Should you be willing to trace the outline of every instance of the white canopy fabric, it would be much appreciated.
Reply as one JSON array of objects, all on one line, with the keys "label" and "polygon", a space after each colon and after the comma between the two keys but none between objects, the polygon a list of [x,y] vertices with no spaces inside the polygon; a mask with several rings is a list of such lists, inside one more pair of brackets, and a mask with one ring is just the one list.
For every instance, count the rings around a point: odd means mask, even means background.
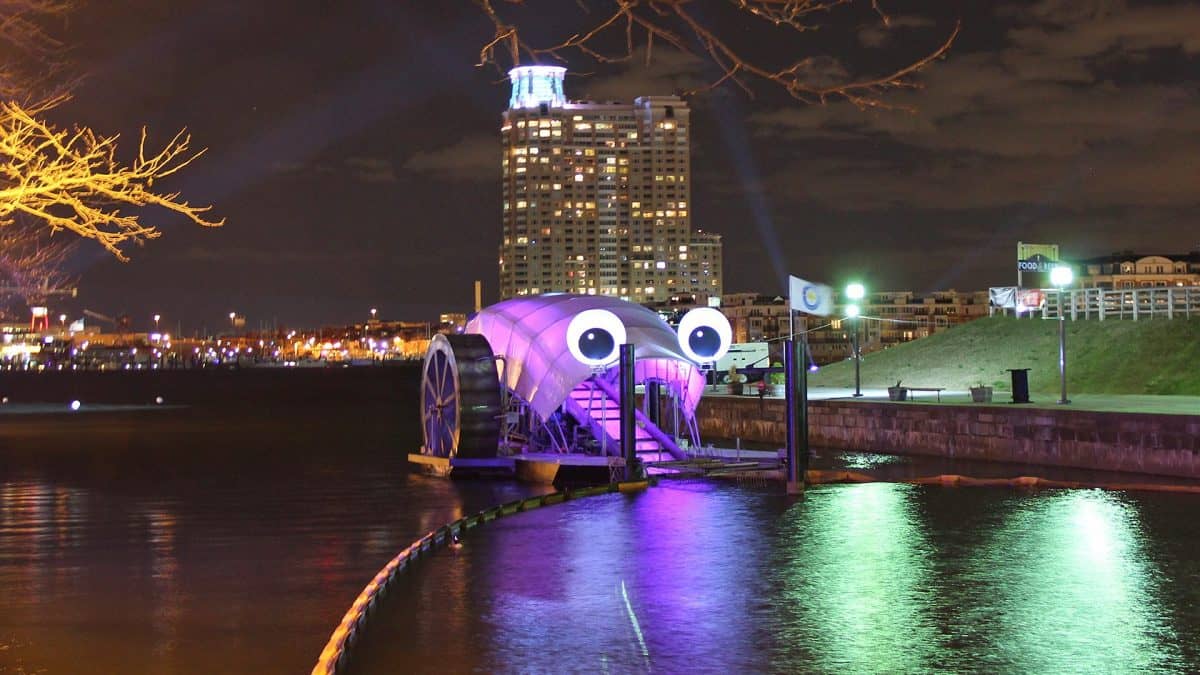
[{"label": "white canopy fabric", "polygon": [[652,378],[665,381],[679,392],[685,412],[691,417],[703,391],[704,375],[700,368],[681,353],[674,330],[653,311],[638,304],[610,297],[567,294],[551,294],[510,299],[484,309],[467,323],[466,332],[480,334],[487,338],[495,354],[504,357],[504,363],[499,365],[504,383],[544,419],[562,404],[571,390],[592,375],[591,367],[578,362],[572,355],[566,341],[567,327],[576,315],[588,309],[606,309],[620,318],[626,329],[628,342],[635,345],[635,376],[638,384]]}]

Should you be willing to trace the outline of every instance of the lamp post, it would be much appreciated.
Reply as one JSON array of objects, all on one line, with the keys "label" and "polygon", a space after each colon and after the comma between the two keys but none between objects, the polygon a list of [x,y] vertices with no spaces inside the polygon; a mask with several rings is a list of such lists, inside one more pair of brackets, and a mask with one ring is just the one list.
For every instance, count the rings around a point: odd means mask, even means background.
[{"label": "lamp post", "polygon": [[155,326],[155,333],[159,332],[159,323],[161,318],[161,314],[153,314],[153,318]]},{"label": "lamp post", "polygon": [[1073,283],[1073,270],[1070,266],[1059,265],[1051,269],[1050,277],[1052,285],[1058,289],[1059,297],[1058,307],[1059,311],[1059,362],[1061,393],[1059,404],[1066,404],[1071,403],[1067,397],[1065,335],[1065,309],[1063,301],[1063,289]]},{"label": "lamp post", "polygon": [[65,331],[65,323],[67,318],[67,314],[60,314],[59,317],[61,326]]},{"label": "lamp post", "polygon": [[377,313],[377,309],[375,308],[371,308],[370,311],[372,321],[375,320]]},{"label": "lamp post", "polygon": [[235,331],[236,327],[236,312],[231,312],[227,315],[230,321],[231,329],[231,335]]},{"label": "lamp post", "polygon": [[855,366],[855,390],[854,397],[862,397],[861,387],[860,366],[861,357],[859,341],[859,318],[861,311],[857,302],[865,298],[865,289],[862,284],[855,282],[847,285],[845,291],[846,298],[855,302],[845,305],[845,315],[852,320],[852,350]]}]

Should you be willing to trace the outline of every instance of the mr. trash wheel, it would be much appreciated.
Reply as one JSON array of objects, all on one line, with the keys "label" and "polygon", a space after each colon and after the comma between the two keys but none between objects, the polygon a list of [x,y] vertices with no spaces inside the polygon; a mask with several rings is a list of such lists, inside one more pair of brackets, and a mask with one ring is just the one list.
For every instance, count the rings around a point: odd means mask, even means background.
[{"label": "mr. trash wheel", "polygon": [[485,337],[477,334],[446,335],[438,334],[432,338],[424,360],[420,400],[424,441],[422,453],[439,457],[486,458],[494,457],[498,454],[501,408],[501,392],[496,363],[492,349]]}]

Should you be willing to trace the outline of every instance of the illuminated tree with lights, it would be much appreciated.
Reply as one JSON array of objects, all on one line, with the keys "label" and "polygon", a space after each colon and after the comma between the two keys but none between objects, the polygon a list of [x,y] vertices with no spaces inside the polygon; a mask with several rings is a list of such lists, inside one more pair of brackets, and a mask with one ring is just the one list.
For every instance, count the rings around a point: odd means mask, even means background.
[{"label": "illuminated tree with lights", "polygon": [[122,162],[117,156],[117,135],[101,135],[86,127],[61,128],[46,120],[47,113],[69,99],[72,82],[63,56],[63,45],[44,28],[45,23],[63,19],[75,6],[74,0],[0,0],[0,129],[0,228],[13,226],[20,218],[54,234],[65,231],[96,241],[122,261],[127,260],[121,246],[159,237],[159,230],[141,221],[140,208],[155,207],[176,213],[201,226],[216,227],[224,222],[208,217],[209,206],[198,207],[183,201],[178,193],[155,191],[154,183],[181,170],[204,153],[190,149],[190,136],[182,130],[158,149],[148,149],[147,132],[143,129],[136,157],[129,163]]},{"label": "illuminated tree with lights", "polygon": [[[473,0],[494,25],[495,35],[481,48],[479,65],[492,64],[500,68],[525,62],[566,61],[566,55],[574,51],[602,64],[628,61],[644,46],[647,61],[651,60],[656,42],[686,53],[702,53],[720,70],[717,78],[683,95],[709,90],[726,83],[733,83],[752,96],[755,81],[780,87],[791,96],[806,103],[824,103],[842,98],[861,108],[890,107],[880,98],[889,90],[915,88],[914,74],[946,54],[960,30],[957,25],[942,43],[925,56],[882,75],[860,79],[844,78],[838,65],[827,56],[807,56],[777,65],[767,65],[736,47],[733,32],[746,26],[740,22],[722,22],[711,17],[716,3],[698,3],[691,0],[577,0],[576,4],[592,19],[587,27],[545,44],[534,44],[526,38],[524,20],[516,18],[519,10],[533,4],[524,0]],[[854,0],[726,0],[726,11],[730,6],[749,21],[761,21],[796,38],[820,27],[816,20],[843,6],[854,4]],[[886,27],[892,21],[875,0],[869,5]]]}]

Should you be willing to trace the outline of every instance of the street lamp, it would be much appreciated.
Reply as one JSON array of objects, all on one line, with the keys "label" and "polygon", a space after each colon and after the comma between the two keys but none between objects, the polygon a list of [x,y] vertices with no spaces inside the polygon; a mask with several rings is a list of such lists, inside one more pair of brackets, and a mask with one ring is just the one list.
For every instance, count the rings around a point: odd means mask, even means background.
[{"label": "street lamp", "polygon": [[1067,397],[1065,337],[1065,309],[1063,301],[1063,289],[1073,283],[1073,271],[1071,267],[1063,265],[1053,267],[1050,273],[1051,284],[1058,289],[1059,295],[1059,362],[1061,393],[1059,404],[1066,404],[1070,402]]},{"label": "street lamp", "polygon": [[236,328],[236,312],[229,312],[228,316],[231,326],[231,334]]},{"label": "street lamp", "polygon": [[65,322],[67,318],[67,314],[61,314],[59,315],[60,323],[65,330]]},{"label": "street lamp", "polygon": [[865,297],[865,287],[860,283],[852,283],[846,286],[845,293],[846,298],[856,302],[845,305],[845,315],[852,320],[852,350],[855,366],[855,390],[854,397],[862,397],[860,369],[861,355],[859,341],[859,324],[860,308],[857,303]]},{"label": "street lamp", "polygon": [[155,326],[155,332],[159,332],[159,323],[161,318],[161,314],[153,314],[153,318]]},{"label": "street lamp", "polygon": [[377,314],[377,310],[376,308],[372,308],[370,309],[371,319],[375,320]]}]

